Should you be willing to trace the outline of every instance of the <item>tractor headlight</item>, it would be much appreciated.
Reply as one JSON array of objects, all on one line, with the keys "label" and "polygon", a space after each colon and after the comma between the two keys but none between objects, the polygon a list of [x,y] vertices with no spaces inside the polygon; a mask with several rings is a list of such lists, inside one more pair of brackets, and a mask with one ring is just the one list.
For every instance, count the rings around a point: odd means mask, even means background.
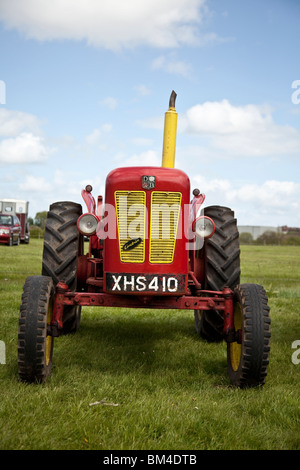
[{"label": "tractor headlight", "polygon": [[90,213],[87,213],[80,216],[77,222],[77,227],[80,233],[84,235],[85,236],[91,236],[95,234],[99,220],[94,214]]},{"label": "tractor headlight", "polygon": [[200,216],[200,217],[196,219],[193,225],[193,230],[196,234],[197,235],[202,238],[209,238],[214,234],[215,230],[215,225],[212,219],[206,216]]}]

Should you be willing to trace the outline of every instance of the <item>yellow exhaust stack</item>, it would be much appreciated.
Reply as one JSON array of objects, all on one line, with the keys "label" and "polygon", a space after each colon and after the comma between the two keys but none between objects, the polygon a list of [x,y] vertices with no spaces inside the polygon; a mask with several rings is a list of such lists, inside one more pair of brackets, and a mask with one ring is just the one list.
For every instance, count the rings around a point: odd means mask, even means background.
[{"label": "yellow exhaust stack", "polygon": [[174,168],[175,164],[176,137],[177,129],[177,113],[175,109],[175,102],[177,95],[173,89],[170,97],[169,106],[169,110],[165,113],[164,134],[163,146],[162,159],[162,167]]}]

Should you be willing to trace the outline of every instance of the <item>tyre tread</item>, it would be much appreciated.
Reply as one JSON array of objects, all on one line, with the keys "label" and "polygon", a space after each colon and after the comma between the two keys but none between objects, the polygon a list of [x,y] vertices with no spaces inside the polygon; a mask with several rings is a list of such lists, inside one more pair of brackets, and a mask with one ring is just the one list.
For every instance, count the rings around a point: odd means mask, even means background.
[{"label": "tyre tread", "polygon": [[18,371],[20,380],[28,382],[43,382],[45,381],[49,371],[45,366],[45,359],[46,349],[45,340],[47,332],[47,321],[48,309],[46,306],[53,291],[53,282],[50,277],[40,276],[29,276],[26,280],[24,285],[20,309],[18,335]]},{"label": "tyre tread", "polygon": [[243,337],[242,354],[240,371],[233,373],[230,369],[230,363],[228,358],[229,370],[229,374],[234,384],[242,388],[252,386],[260,386],[264,385],[267,374],[269,361],[271,330],[270,328],[271,322],[269,314],[270,310],[266,293],[262,285],[252,284],[245,283],[236,287],[234,295],[240,297],[243,313]]}]

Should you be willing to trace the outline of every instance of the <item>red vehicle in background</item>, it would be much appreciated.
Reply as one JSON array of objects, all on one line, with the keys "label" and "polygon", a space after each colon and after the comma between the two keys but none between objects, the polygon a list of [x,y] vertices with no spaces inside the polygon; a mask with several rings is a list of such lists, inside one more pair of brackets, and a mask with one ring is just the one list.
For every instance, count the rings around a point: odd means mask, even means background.
[{"label": "red vehicle in background", "polygon": [[[20,242],[28,244],[30,240],[30,235],[28,219],[28,212],[29,202],[23,200],[15,199],[0,199],[0,214],[5,215],[11,216],[15,216],[18,218],[20,227]],[[5,243],[1,238],[1,242]]]},{"label": "red vehicle in background", "polygon": [[21,223],[19,219],[16,215],[0,214],[0,243],[5,244],[11,246],[14,244],[19,245],[21,238]]}]

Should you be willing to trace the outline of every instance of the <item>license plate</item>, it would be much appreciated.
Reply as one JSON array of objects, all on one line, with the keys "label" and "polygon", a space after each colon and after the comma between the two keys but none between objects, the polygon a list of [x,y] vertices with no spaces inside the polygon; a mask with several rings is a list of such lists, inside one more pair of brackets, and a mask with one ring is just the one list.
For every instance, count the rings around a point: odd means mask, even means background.
[{"label": "license plate", "polygon": [[185,293],[185,285],[186,275],[181,275],[145,274],[119,273],[106,273],[106,291],[114,293],[147,293],[158,294],[162,293],[175,294]]}]

